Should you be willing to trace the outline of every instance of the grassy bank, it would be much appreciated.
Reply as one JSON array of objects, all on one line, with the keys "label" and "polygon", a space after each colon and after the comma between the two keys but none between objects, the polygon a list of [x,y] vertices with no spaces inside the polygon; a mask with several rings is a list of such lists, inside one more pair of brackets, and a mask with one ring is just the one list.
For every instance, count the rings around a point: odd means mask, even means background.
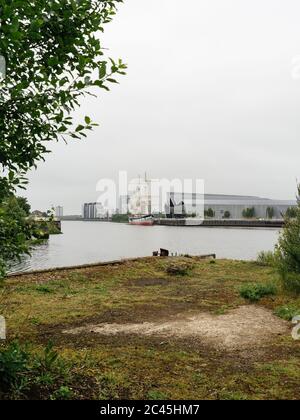
[{"label": "grassy bank", "polygon": [[[270,267],[263,267],[251,262],[199,260],[195,258],[161,259],[148,258],[112,266],[95,267],[29,275],[7,279],[0,291],[0,312],[7,319],[8,339],[2,350],[18,340],[18,352],[27,343],[26,353],[28,357],[27,366],[19,376],[26,377],[24,387],[17,382],[11,389],[2,389],[1,398],[105,398],[156,399],[162,398],[179,399],[300,399],[300,342],[291,339],[292,324],[281,318],[290,319],[300,308],[300,299],[284,293],[276,283],[271,292],[269,286],[277,278]],[[197,329],[189,334],[181,326],[190,325],[196,319],[205,326],[216,327],[216,333],[203,335]],[[263,289],[270,292],[258,296],[254,305],[244,291],[252,287],[258,295]],[[108,333],[101,330],[103,324],[113,324],[115,329]],[[148,332],[137,333],[133,329],[143,323]],[[160,326],[171,333],[154,333]],[[257,327],[254,321],[257,313],[262,319]],[[269,337],[264,342],[264,327]],[[180,269],[177,274],[176,267],[179,263]],[[235,328],[239,328],[235,338]],[[218,331],[219,323],[223,329]]]}]

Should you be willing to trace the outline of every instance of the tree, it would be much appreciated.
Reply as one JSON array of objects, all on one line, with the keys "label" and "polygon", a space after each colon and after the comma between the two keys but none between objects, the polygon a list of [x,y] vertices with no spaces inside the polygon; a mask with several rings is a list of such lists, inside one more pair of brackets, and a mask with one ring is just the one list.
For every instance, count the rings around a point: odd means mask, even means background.
[{"label": "tree", "polygon": [[[95,95],[97,88],[109,90],[109,85],[117,82],[113,75],[124,74],[126,67],[121,60],[116,61],[104,57],[104,49],[98,37],[98,33],[103,31],[103,26],[111,20],[116,11],[116,6],[123,0],[39,0],[35,2],[26,0],[0,0],[0,55],[4,56],[6,61],[6,78],[0,82],[0,205],[16,187],[26,188],[26,173],[40,161],[45,159],[45,155],[49,152],[49,142],[72,139],[77,140],[87,136],[87,132],[95,126],[90,117],[86,116],[81,124],[76,127],[70,113],[80,106],[80,100],[86,95]],[[11,244],[11,239],[7,238],[8,243]]]},{"label": "tree", "polygon": [[224,219],[229,219],[231,217],[231,213],[229,211],[225,211],[224,214]]},{"label": "tree", "polygon": [[274,213],[274,208],[272,207],[268,207],[266,211],[266,215],[268,219],[273,219],[275,212]]},{"label": "tree", "polygon": [[285,224],[280,236],[278,243],[275,250],[275,259],[277,268],[281,276],[282,281],[285,288],[294,292],[300,293],[300,185],[298,185],[297,205],[294,209],[294,217],[285,216]]},{"label": "tree", "polygon": [[294,218],[298,217],[297,216],[297,207],[290,207],[286,210],[285,217],[289,219]]},{"label": "tree", "polygon": [[244,209],[242,213],[243,217],[248,219],[256,217],[255,216],[255,209],[253,206],[252,208],[248,208]]},{"label": "tree", "polygon": [[22,209],[27,217],[29,216],[31,211],[31,207],[29,203],[28,202],[27,198],[23,197],[16,197],[16,199],[20,208]]},{"label": "tree", "polygon": [[27,240],[30,239],[31,235],[30,227],[26,220],[26,213],[20,205],[20,200],[11,195],[5,200],[3,200],[0,206],[0,278],[4,276],[7,266],[7,262],[19,258],[20,255],[24,253],[28,253]]},{"label": "tree", "polygon": [[213,218],[215,215],[215,213],[212,208],[207,208],[209,209],[205,210],[204,215],[205,213],[205,217],[209,218]]}]

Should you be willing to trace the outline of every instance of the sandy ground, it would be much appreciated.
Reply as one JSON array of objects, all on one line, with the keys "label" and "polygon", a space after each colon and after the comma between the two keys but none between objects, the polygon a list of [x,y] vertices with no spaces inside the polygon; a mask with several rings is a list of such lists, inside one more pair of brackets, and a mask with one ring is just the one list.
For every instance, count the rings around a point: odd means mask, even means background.
[{"label": "sandy ground", "polygon": [[145,336],[155,336],[179,338],[194,338],[200,340],[202,343],[212,345],[216,347],[231,350],[240,350],[252,348],[257,348],[265,344],[269,344],[272,339],[279,335],[285,334],[289,332],[289,324],[273,315],[269,310],[254,305],[252,306],[242,306],[224,315],[218,316],[206,313],[186,314],[179,314],[173,317],[169,321],[153,322],[148,322],[132,324],[114,324],[105,323],[97,325],[89,325],[63,331],[64,334],[68,334],[75,335],[85,333],[97,334],[101,335],[134,334]]}]

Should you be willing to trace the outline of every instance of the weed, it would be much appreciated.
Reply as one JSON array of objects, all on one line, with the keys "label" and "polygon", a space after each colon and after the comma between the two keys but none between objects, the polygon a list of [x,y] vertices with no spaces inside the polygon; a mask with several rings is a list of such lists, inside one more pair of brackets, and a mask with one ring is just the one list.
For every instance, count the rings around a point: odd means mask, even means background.
[{"label": "weed", "polygon": [[282,306],[275,309],[274,313],[279,317],[290,322],[295,316],[300,315],[300,307],[298,307],[294,305],[285,305],[287,306]]},{"label": "weed", "polygon": [[286,290],[299,296],[300,292],[300,275],[299,273],[287,272],[283,271],[282,273],[281,271],[281,281],[284,288]]},{"label": "weed", "polygon": [[69,387],[65,386],[62,386],[52,394],[50,398],[52,400],[69,400],[72,398],[73,394],[73,392]]},{"label": "weed", "polygon": [[181,276],[185,276],[189,274],[193,267],[193,265],[186,263],[182,262],[178,262],[174,263],[175,262],[172,263],[166,267],[166,272],[170,275]]},{"label": "weed", "polygon": [[1,351],[0,352],[0,389],[3,391],[8,391],[14,389],[20,390],[25,388],[26,381],[24,381],[24,377],[28,370],[28,364],[29,354],[27,350],[23,348],[16,341],[7,348]]},{"label": "weed", "polygon": [[252,302],[256,302],[260,300],[262,298],[266,296],[274,295],[277,293],[277,289],[275,285],[273,283],[269,283],[263,284],[255,283],[257,284],[251,284],[243,285],[240,289],[240,294],[243,298],[248,300]]},{"label": "weed", "polygon": [[273,267],[275,264],[275,256],[273,252],[271,251],[263,251],[258,254],[257,259],[256,261],[259,266]]},{"label": "weed", "polygon": [[167,398],[167,396],[163,393],[159,391],[155,390],[152,390],[147,393],[147,398],[150,400],[166,400]]},{"label": "weed", "polygon": [[41,286],[37,286],[35,289],[37,292],[46,294],[51,293],[53,293],[53,289],[48,286],[44,285],[39,285]]}]

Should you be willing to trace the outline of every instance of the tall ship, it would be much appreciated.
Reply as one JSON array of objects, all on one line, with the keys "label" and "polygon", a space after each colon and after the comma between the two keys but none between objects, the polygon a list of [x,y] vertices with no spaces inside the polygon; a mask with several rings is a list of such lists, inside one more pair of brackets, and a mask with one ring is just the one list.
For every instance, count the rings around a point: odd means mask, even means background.
[{"label": "tall ship", "polygon": [[148,226],[152,226],[154,223],[154,217],[151,215],[147,215],[143,216],[134,216],[129,218],[129,224],[132,225]]}]

